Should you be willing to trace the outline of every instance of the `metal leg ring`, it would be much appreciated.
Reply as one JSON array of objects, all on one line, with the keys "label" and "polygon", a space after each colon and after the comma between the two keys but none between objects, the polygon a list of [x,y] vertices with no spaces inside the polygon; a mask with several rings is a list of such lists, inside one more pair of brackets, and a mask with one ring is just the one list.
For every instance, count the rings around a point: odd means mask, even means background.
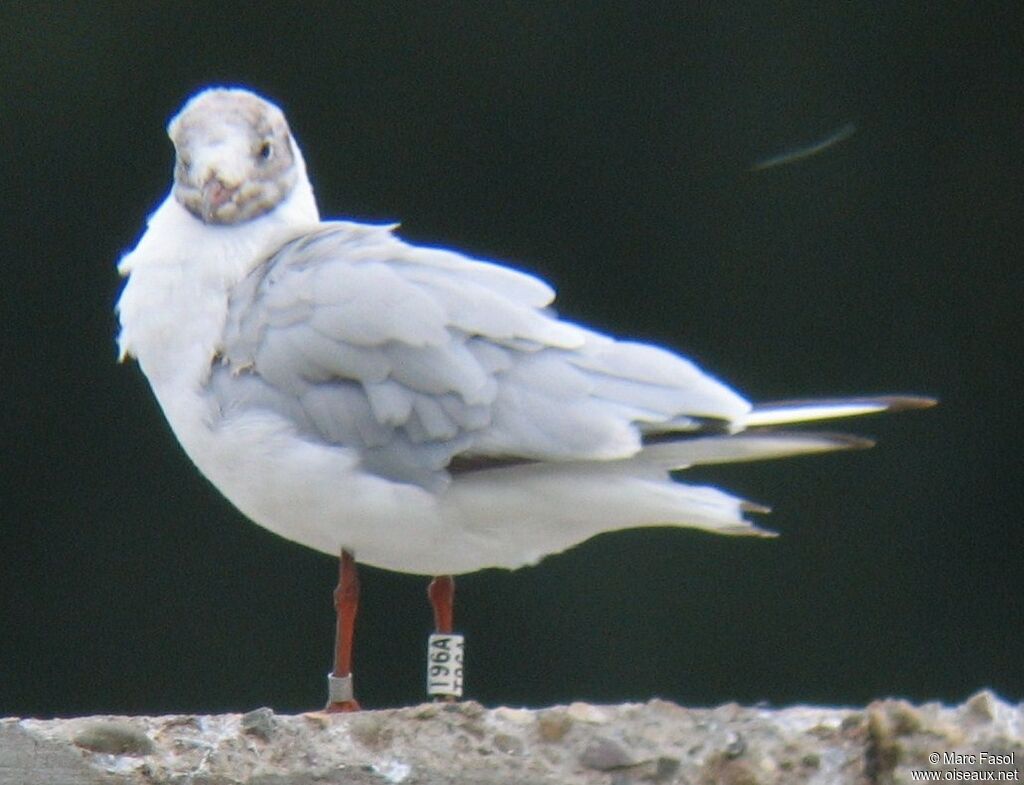
[{"label": "metal leg ring", "polygon": [[330,673],[328,675],[328,702],[332,704],[354,700],[353,681],[352,674],[338,677]]}]

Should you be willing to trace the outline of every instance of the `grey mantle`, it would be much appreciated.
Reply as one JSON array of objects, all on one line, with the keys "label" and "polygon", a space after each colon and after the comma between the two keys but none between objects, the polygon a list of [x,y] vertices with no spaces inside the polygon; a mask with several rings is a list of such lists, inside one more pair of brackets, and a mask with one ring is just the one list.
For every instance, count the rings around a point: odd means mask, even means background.
[{"label": "grey mantle", "polygon": [[726,705],[710,709],[689,709],[662,700],[612,706],[578,703],[541,709],[485,708],[477,703],[437,704],[343,715],[275,715],[270,709],[216,716],[102,717],[44,720],[9,718],[0,720],[0,785],[113,785],[123,783],[193,785],[285,785],[473,783],[644,785],[650,783],[751,785],[789,783],[897,783],[923,781],[1020,781],[1024,754],[1024,705],[1011,706],[985,690],[956,707],[884,699],[861,709],[806,707],[773,708]]}]

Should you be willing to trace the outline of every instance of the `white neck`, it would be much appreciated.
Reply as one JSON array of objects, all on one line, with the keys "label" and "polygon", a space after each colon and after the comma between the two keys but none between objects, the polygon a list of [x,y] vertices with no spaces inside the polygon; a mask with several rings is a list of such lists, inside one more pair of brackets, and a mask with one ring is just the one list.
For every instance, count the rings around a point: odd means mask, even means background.
[{"label": "white neck", "polygon": [[170,195],[150,218],[147,230],[134,250],[122,259],[118,270],[129,277],[117,306],[122,329],[118,339],[122,357],[135,355],[159,396],[163,380],[186,378],[192,385],[202,385],[217,352],[226,317],[230,291],[278,246],[301,231],[312,229],[320,219],[301,156],[296,148],[296,161],[299,168],[299,179],[290,196],[268,214],[239,225],[206,225],[186,210]]}]

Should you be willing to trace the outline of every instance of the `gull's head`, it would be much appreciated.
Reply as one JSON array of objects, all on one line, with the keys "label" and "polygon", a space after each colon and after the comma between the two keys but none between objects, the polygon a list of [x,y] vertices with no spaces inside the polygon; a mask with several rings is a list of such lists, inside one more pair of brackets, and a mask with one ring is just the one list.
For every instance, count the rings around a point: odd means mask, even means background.
[{"label": "gull's head", "polygon": [[176,200],[195,217],[207,224],[229,225],[244,223],[270,212],[288,197],[296,186],[302,169],[301,158],[293,142],[285,117],[278,107],[247,90],[214,88],[206,90],[193,97],[169,123],[167,130],[177,152],[173,192]]}]

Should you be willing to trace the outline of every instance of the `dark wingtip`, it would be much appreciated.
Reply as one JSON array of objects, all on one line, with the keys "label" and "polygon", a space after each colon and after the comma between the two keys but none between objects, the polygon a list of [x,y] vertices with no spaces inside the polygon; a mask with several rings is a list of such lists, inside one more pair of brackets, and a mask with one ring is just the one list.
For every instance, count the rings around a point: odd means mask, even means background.
[{"label": "dark wingtip", "polygon": [[925,396],[888,396],[881,398],[888,404],[887,411],[896,411],[931,408],[939,403],[937,398]]},{"label": "dark wingtip", "polygon": [[876,445],[876,441],[870,438],[843,432],[839,432],[808,430],[790,430],[782,429],[776,430],[770,427],[765,427],[743,432],[746,435],[771,439],[783,436],[790,436],[796,439],[815,440],[829,443],[830,449],[845,450],[869,449]]},{"label": "dark wingtip", "polygon": [[837,406],[852,405],[860,405],[876,407],[879,412],[930,408],[938,403],[938,399],[930,396],[906,395],[880,395],[876,396],[855,396],[838,398],[820,398],[794,399],[754,403],[753,412],[780,409],[797,409],[808,406],[822,406],[833,405]]},{"label": "dark wingtip", "polygon": [[845,433],[821,433],[821,437],[831,439],[836,446],[836,449],[849,449],[854,450],[865,449],[869,449],[875,446],[876,442],[874,439]]}]

